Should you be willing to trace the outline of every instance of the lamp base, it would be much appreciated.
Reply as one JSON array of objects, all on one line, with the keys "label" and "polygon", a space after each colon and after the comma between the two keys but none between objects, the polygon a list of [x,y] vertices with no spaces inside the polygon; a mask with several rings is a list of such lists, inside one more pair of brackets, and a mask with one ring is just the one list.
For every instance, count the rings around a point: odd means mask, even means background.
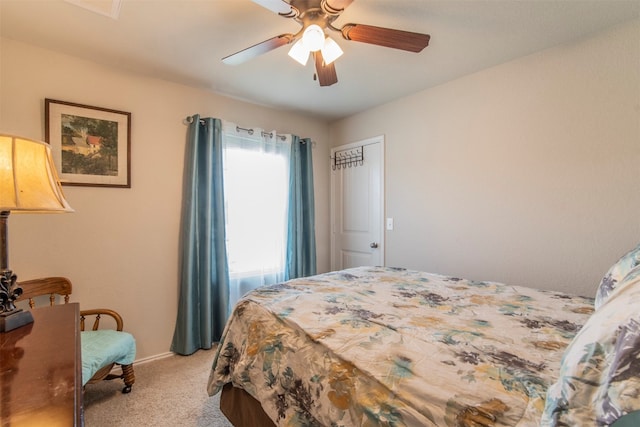
[{"label": "lamp base", "polygon": [[8,332],[28,324],[32,323],[34,320],[31,312],[20,309],[15,310],[7,313],[0,313],[0,332]]}]

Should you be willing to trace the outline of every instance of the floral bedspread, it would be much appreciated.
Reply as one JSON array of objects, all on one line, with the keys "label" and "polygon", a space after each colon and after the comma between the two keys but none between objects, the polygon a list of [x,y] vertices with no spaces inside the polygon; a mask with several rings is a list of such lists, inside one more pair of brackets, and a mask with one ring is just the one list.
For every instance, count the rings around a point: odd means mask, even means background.
[{"label": "floral bedspread", "polygon": [[478,282],[415,271],[382,267],[360,267],[291,281],[254,290],[239,301],[228,323],[215,356],[208,385],[208,394],[215,395],[229,382],[244,389],[259,401],[277,426],[538,426],[544,408],[547,389],[558,377],[563,351],[592,312],[593,299],[490,282]]}]

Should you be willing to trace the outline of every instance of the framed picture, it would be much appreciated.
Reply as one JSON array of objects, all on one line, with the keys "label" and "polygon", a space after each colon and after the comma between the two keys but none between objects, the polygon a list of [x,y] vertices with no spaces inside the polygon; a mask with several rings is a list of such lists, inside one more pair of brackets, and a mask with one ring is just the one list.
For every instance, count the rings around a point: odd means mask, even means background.
[{"label": "framed picture", "polygon": [[45,99],[45,139],[51,146],[53,157],[62,185],[116,187],[131,188],[130,170],[131,166],[130,155],[131,113],[109,109],[50,99]]}]

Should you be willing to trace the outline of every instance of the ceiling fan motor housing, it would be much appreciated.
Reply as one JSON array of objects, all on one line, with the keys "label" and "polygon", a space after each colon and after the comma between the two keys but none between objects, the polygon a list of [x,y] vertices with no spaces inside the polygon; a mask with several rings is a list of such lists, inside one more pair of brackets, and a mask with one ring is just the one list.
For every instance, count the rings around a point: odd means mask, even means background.
[{"label": "ceiling fan motor housing", "polygon": [[[293,14],[292,18],[303,26],[301,32],[302,32],[311,25],[316,25],[323,29],[330,28],[333,21],[338,18],[342,10],[337,10],[331,7],[326,0],[291,0],[290,4]],[[290,17],[288,13],[282,16]]]}]

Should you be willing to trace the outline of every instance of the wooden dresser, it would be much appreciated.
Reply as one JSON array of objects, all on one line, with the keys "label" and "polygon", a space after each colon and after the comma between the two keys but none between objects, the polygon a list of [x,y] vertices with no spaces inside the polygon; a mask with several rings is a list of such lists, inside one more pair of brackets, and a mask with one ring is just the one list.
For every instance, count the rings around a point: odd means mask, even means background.
[{"label": "wooden dresser", "polygon": [[80,352],[79,306],[77,302],[33,309],[34,323],[6,333],[0,333],[0,403],[2,427],[37,426],[83,426],[82,371]]}]

